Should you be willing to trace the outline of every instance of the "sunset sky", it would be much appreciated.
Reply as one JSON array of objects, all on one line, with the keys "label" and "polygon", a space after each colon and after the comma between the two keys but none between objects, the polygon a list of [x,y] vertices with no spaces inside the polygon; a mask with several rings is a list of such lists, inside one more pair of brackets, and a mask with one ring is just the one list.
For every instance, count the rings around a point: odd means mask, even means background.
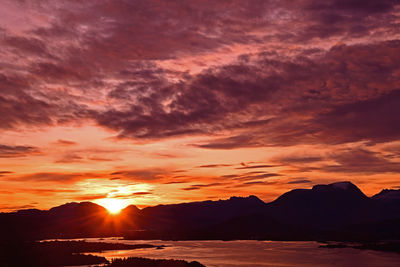
[{"label": "sunset sky", "polygon": [[255,195],[268,202],[285,192],[295,188],[309,188],[316,184],[350,180],[370,196],[385,188],[400,189],[400,0],[297,0],[211,1],[95,0],[91,1],[63,0],[0,0],[0,211],[33,208],[45,209],[68,202],[92,201],[101,204],[107,198],[141,206]]}]

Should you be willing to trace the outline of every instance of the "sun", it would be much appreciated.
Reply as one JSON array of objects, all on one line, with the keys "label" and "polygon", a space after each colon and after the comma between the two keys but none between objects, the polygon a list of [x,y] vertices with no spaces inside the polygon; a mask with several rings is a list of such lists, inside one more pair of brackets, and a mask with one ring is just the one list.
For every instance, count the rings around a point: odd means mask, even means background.
[{"label": "sun", "polygon": [[117,214],[124,208],[130,204],[124,199],[106,198],[105,198],[97,201],[96,202],[108,210],[109,213],[113,214]]}]

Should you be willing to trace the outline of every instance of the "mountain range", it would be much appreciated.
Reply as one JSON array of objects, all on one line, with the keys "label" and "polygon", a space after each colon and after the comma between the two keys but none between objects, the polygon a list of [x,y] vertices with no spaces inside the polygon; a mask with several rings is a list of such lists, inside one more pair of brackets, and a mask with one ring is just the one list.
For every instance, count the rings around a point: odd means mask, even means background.
[{"label": "mountain range", "polygon": [[197,239],[201,240],[210,239],[230,240],[235,239],[303,240],[367,240],[400,239],[400,190],[383,190],[375,196],[368,197],[356,186],[350,182],[341,182],[325,185],[316,185],[311,189],[295,189],[282,195],[272,202],[266,203],[255,196],[243,197],[232,197],[226,200],[195,202],[155,206],[139,209],[133,205],[126,207],[117,215],[111,215],[102,206],[89,202],[69,203],[46,210],[29,209],[8,213],[0,213],[0,239],[6,240],[90,237],[123,236],[128,239],[161,239],[178,240]]}]

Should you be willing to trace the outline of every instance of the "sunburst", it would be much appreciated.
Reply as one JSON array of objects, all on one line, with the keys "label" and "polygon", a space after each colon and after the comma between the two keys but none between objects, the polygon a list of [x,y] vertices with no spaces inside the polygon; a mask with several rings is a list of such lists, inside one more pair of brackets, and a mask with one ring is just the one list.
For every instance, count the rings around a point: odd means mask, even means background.
[{"label": "sunburst", "polygon": [[124,208],[129,205],[129,203],[128,201],[124,199],[109,198],[105,198],[97,201],[96,202],[108,210],[109,213],[113,214],[117,214]]}]

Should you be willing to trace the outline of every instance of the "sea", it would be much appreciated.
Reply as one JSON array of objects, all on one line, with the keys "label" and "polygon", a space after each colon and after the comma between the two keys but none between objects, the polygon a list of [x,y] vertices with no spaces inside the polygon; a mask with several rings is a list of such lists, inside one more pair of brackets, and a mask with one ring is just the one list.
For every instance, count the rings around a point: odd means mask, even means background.
[{"label": "sea", "polygon": [[310,241],[257,241],[249,240],[227,241],[174,241],[152,240],[127,240],[115,238],[102,238],[68,239],[71,240],[84,240],[88,242],[106,242],[132,244],[150,244],[158,246],[165,246],[163,249],[151,248],[128,250],[117,250],[100,252],[91,254],[105,257],[109,260],[114,258],[133,257],[142,257],[156,259],[180,259],[188,261],[197,261],[208,267],[234,267],[241,266],[252,267],[307,266],[364,267],[370,267],[400,266],[400,254],[389,252],[383,252],[368,250],[362,250],[351,248],[320,248],[321,243]]}]

